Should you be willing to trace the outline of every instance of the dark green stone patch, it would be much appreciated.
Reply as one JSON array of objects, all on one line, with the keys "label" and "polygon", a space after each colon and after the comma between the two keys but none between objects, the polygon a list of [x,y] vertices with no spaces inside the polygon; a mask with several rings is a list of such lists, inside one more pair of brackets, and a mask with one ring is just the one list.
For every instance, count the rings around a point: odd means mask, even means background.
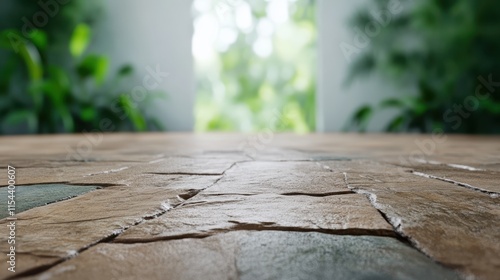
[{"label": "dark green stone patch", "polygon": [[371,280],[405,279],[410,280],[456,280],[460,279],[459,275],[453,271],[439,265],[418,251],[393,238],[372,236],[339,236],[310,232],[306,233],[292,232],[278,232],[267,231],[263,232],[253,232],[240,239],[239,254],[236,262],[241,280],[260,279],[308,279]]},{"label": "dark green stone patch", "polygon": [[[36,185],[16,186],[15,193],[15,213],[19,213],[30,209],[70,198],[80,195],[99,188],[96,186],[81,186],[58,184],[42,184],[40,185]],[[2,187],[0,190],[0,220],[9,216],[8,209],[8,205],[9,195],[7,187]]]}]

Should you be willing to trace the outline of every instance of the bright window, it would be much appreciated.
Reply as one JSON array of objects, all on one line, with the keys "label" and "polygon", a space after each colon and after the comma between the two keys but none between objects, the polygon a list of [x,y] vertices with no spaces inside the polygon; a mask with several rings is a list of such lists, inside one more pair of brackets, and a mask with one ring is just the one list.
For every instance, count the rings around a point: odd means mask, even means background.
[{"label": "bright window", "polygon": [[314,1],[308,0],[194,0],[194,20],[193,53],[196,65],[197,85],[195,111],[195,130],[200,131],[235,131],[252,132],[268,129],[279,131],[307,132],[315,130],[315,113],[316,27]]}]

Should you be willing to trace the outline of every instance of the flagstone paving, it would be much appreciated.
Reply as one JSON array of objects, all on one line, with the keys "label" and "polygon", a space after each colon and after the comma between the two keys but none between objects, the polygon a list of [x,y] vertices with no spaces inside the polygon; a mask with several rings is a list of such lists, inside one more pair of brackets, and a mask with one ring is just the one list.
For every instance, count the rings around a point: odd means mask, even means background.
[{"label": "flagstone paving", "polygon": [[0,189],[3,193],[0,207],[7,209],[7,164],[16,167],[16,273],[8,271],[8,218],[0,220],[0,279],[61,279],[498,279],[500,269],[500,138],[455,136],[437,139],[424,135],[274,135],[270,141],[259,142],[257,137],[234,134],[98,134],[86,135],[0,137]]}]

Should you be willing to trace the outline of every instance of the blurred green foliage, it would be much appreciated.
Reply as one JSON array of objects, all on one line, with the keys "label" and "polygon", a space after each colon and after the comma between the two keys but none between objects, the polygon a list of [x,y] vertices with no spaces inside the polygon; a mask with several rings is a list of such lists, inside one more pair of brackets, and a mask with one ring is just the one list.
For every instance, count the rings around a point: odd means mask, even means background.
[{"label": "blurred green foliage", "polygon": [[[401,0],[403,11],[393,15],[388,25],[380,28],[380,33],[369,38],[369,45],[358,54],[351,66],[351,78],[362,78],[367,74],[376,73],[395,85],[401,93],[398,97],[385,100],[377,107],[364,106],[354,113],[351,124],[360,130],[364,130],[374,113],[382,109],[395,108],[400,112],[387,126],[387,131],[410,131],[431,132],[437,130],[454,133],[500,133],[500,69],[500,2],[493,0],[423,0],[417,1]],[[387,11],[390,0],[376,0],[373,6],[365,7],[354,16],[351,24],[358,27],[362,30],[374,21],[373,12]]]},{"label": "blurred green foliage", "polygon": [[92,34],[91,24],[103,13],[98,1],[73,0],[63,5],[54,5],[58,2],[48,8],[40,6],[36,1],[7,1],[0,23],[0,122],[0,134],[82,132],[96,130],[106,131],[163,129],[156,119],[147,115],[145,108],[153,99],[163,95],[159,93],[148,94],[145,100],[135,102],[126,83],[133,73],[133,68],[129,65],[124,65],[112,76],[109,72],[109,59],[105,55],[89,53],[88,48],[91,42]]},{"label": "blurred green foliage", "polygon": [[[287,1],[280,1],[196,0],[195,5],[195,31],[194,44],[197,73],[196,124],[196,131],[240,131],[249,132],[270,129],[274,131],[292,131],[301,133],[315,130],[315,76],[316,42],[315,8],[314,1],[307,0]],[[196,51],[198,46],[207,57],[198,58]],[[287,19],[277,23],[273,17],[278,18],[287,14]],[[213,37],[205,37],[210,34],[211,24],[215,24]],[[287,2],[285,6],[273,6],[277,2]],[[197,5],[204,7],[196,10]]]}]

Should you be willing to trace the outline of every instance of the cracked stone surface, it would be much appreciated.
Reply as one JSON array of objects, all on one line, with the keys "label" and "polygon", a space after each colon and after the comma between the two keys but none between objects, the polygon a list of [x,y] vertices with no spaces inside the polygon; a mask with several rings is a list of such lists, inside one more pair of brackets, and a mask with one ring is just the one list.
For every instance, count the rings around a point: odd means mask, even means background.
[{"label": "cracked stone surface", "polygon": [[[51,279],[162,279],[170,277],[177,279],[342,279],[348,280],[365,279],[459,279],[457,274],[436,264],[417,251],[393,238],[368,236],[342,236],[317,233],[281,232],[270,231],[258,232],[243,231],[226,233],[202,239],[187,239],[140,244],[100,244],[94,247],[62,265],[53,268],[41,274],[40,278]],[[145,264],[149,264],[149,269],[145,269]]]},{"label": "cracked stone surface", "polygon": [[347,191],[345,185],[343,176],[340,174],[335,175],[330,171],[324,168],[319,164],[315,162],[241,162],[226,173],[224,177],[214,186],[203,193],[217,195],[226,194],[241,194],[246,195],[270,193],[296,195],[318,195],[341,194]]},{"label": "cracked stone surface", "polygon": [[356,192],[366,194],[376,208],[383,212],[400,233],[410,239],[417,248],[441,263],[458,268],[468,275],[475,275],[480,274],[489,279],[494,279],[500,270],[500,244],[490,240],[500,240],[500,205],[498,199],[476,191],[465,189],[443,181],[435,179],[428,180],[410,173],[401,173],[397,168],[373,163],[364,171],[359,168],[365,164],[353,162],[343,166],[330,164],[335,171],[344,172],[350,188]]},{"label": "cracked stone surface", "polygon": [[250,229],[261,230],[318,231],[354,234],[362,234],[393,235],[392,228],[374,208],[370,207],[369,201],[361,195],[354,194],[322,197],[298,196],[283,196],[271,194],[266,194],[250,196],[202,196],[189,202],[158,218],[148,221],[129,230],[116,238],[117,242],[138,242],[146,240],[174,239],[184,236],[204,236],[226,231]]},{"label": "cracked stone surface", "polygon": [[[149,134],[74,135],[0,138],[0,160],[16,167],[16,181],[19,191],[16,231],[16,274],[7,271],[7,219],[0,220],[0,279],[32,278],[37,279],[165,279],[326,279],[496,279],[500,272],[500,230],[499,177],[500,149],[498,137],[449,136],[420,157],[415,157],[432,136],[420,135],[297,135],[277,134],[270,143],[250,144],[255,137],[236,134]],[[57,194],[44,193],[51,201],[78,186],[98,186],[96,190],[68,199],[20,212],[30,184],[63,184],[67,188]],[[0,166],[0,186],[6,186],[7,176],[6,166]]]},{"label": "cracked stone surface", "polygon": [[[180,195],[205,188],[214,183],[216,179],[212,176],[188,180],[183,175],[173,176],[152,176],[145,175],[141,177],[131,178],[127,186],[111,187],[97,190],[75,198],[26,211],[18,214],[17,226],[20,230],[15,234],[19,244],[17,251],[19,255],[17,271],[21,273],[36,268],[32,263],[47,265],[54,263],[54,259],[59,260],[69,257],[77,252],[118,233],[149,218],[164,212],[183,201]],[[4,218],[0,223],[1,228],[7,228],[8,221]],[[0,260],[6,264],[6,255],[2,254]],[[0,271],[0,275],[7,276],[6,270]],[[5,239],[5,233],[1,241],[7,243]]]},{"label": "cracked stone surface", "polygon": [[195,158],[172,157],[159,160],[143,166],[139,167],[140,171],[145,173],[166,174],[182,174],[205,175],[221,175],[234,164],[239,161],[248,160],[248,158],[241,156],[237,157],[231,156],[227,156],[227,158],[203,158],[205,157]]},{"label": "cracked stone surface", "polygon": [[[54,183],[67,183],[76,180],[82,179],[93,176],[103,174],[109,174],[122,171],[127,169],[132,165],[125,163],[116,163],[112,164],[104,163],[82,163],[81,165],[62,167],[55,167],[51,168],[43,167],[38,167],[20,168],[17,172],[16,181],[17,185],[47,184]],[[0,177],[0,186],[7,186],[7,172],[1,172]]]},{"label": "cracked stone surface", "polygon": [[431,166],[416,166],[412,168],[415,172],[420,172],[423,176],[427,175],[444,181],[448,181],[452,183],[461,185],[470,188],[475,188],[482,191],[500,194],[500,185],[498,180],[500,177],[500,172],[462,165],[454,164],[450,166],[445,165]]}]

